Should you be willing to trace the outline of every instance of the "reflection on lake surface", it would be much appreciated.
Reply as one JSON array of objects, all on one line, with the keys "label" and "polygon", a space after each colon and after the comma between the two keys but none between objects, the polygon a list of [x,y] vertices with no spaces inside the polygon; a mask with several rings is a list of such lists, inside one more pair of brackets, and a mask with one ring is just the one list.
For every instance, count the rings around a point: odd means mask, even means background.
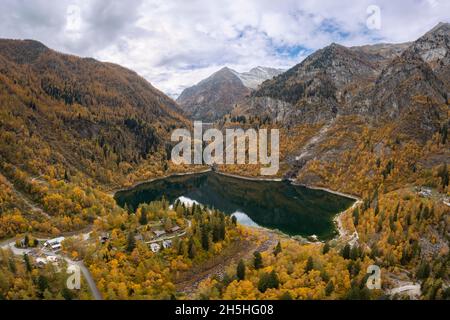
[{"label": "reflection on lake surface", "polygon": [[283,182],[252,181],[225,176],[211,172],[200,174],[170,177],[141,185],[131,190],[118,192],[115,197],[118,204],[122,206],[127,205],[135,209],[142,203],[146,203],[161,199],[164,195],[171,203],[180,198],[194,200],[204,205],[218,209],[229,215],[234,214],[241,223],[253,226],[257,225],[272,229],[277,229],[289,235],[311,236],[316,235],[322,240],[331,239],[335,234],[333,219],[335,215],[351,206],[354,200],[323,191],[309,189]]}]

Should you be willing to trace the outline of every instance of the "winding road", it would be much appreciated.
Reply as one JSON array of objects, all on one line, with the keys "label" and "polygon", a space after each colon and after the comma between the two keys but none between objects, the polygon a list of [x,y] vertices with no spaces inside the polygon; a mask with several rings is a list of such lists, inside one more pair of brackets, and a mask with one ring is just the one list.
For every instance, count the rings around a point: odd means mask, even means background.
[{"label": "winding road", "polygon": [[[51,251],[41,250],[42,253],[48,256],[55,256],[67,262],[69,266],[73,265],[79,267],[88,285],[92,295],[95,300],[103,300],[100,291],[99,291],[91,274],[82,261],[74,261],[60,254]],[[26,206],[30,208],[30,210],[38,213],[50,220],[50,215],[29,200],[23,193],[16,189],[14,185],[4,175],[0,173],[3,181],[15,194],[19,199],[23,201]],[[24,254],[28,254],[34,249],[26,249],[16,248],[15,244],[17,239],[15,237],[0,242],[0,249],[9,250],[16,256],[23,256]],[[82,236],[83,240],[89,239],[91,232],[82,231],[78,233],[70,233],[70,236]],[[40,176],[32,179],[32,182],[40,180]],[[44,242],[50,239],[36,239],[42,242]],[[91,226],[86,229],[91,229]]]},{"label": "winding road", "polygon": [[[102,296],[96,285],[94,280],[89,270],[82,261],[74,261],[65,256],[55,252],[49,251],[42,249],[41,251],[44,255],[51,256],[55,256],[62,260],[66,261],[69,266],[75,266],[79,268],[85,279],[88,285],[94,300],[103,300]],[[7,250],[11,250],[12,253],[17,256],[22,256],[25,254],[29,254],[34,249],[23,249],[15,247],[16,238],[11,239],[0,242],[0,249]],[[83,237],[84,240],[88,239],[91,232],[86,233],[82,233],[78,235]],[[44,242],[50,239],[37,239],[41,242]]]},{"label": "winding road", "polygon": [[83,275],[89,287],[94,300],[103,300],[103,298],[99,290],[96,285],[94,280],[89,270],[82,261],[73,261],[67,258],[64,258],[66,262],[70,265],[74,265],[79,267],[81,272]]}]

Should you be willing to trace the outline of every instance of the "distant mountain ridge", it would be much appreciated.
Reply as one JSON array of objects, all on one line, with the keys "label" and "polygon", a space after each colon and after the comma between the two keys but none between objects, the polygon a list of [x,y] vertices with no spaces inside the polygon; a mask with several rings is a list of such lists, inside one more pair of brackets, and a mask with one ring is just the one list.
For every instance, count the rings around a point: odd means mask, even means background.
[{"label": "distant mountain ridge", "polygon": [[[313,124],[331,120],[340,115],[356,114],[372,118],[388,118],[397,117],[407,109],[422,112],[424,108],[415,107],[419,96],[430,97],[433,105],[431,113],[442,113],[438,109],[448,101],[450,70],[450,47],[449,43],[450,33],[448,23],[442,23],[414,42],[402,44],[382,44],[348,48],[334,43],[312,54],[302,62],[286,72],[264,83],[247,99],[238,104],[233,111],[233,115],[260,115],[264,114],[280,123],[292,124],[299,123]],[[429,118],[430,134],[433,121]]]},{"label": "distant mountain ridge", "polygon": [[242,100],[250,94],[252,90],[257,89],[260,84],[283,72],[283,70],[271,68],[259,67],[254,68],[248,72],[240,73],[227,67],[225,67],[194,86],[184,90],[177,100],[180,105],[188,116],[196,120],[213,121],[218,120],[231,111],[236,103]]},{"label": "distant mountain ridge", "polygon": [[233,70],[231,71],[237,75],[246,87],[256,90],[264,81],[269,80],[280,74],[286,70],[281,69],[271,68],[258,66],[258,67],[252,69],[248,72],[240,73]]}]

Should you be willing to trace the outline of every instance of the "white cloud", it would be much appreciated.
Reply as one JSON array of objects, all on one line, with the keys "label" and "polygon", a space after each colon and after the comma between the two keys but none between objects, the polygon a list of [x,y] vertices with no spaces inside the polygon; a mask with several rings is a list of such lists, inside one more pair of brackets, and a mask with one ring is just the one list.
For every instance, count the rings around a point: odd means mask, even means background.
[{"label": "white cloud", "polygon": [[[360,45],[379,41],[388,42],[401,42],[414,40],[441,21],[450,21],[450,1],[438,0],[355,0],[351,1],[317,0],[284,0],[279,1],[259,0],[224,0],[220,1],[200,0],[189,1],[179,0],[134,0],[128,1],[112,0],[64,0],[60,1],[42,0],[2,0],[2,10],[0,14],[0,38],[29,38],[38,40],[57,50],[121,64],[138,72],[160,89],[170,94],[179,93],[182,89],[195,83],[226,65],[243,72],[259,65],[285,68],[294,65],[304,58],[306,51],[310,52],[334,42],[350,45]],[[382,24],[380,30],[368,30],[366,26],[366,8],[372,4],[381,7]]]}]

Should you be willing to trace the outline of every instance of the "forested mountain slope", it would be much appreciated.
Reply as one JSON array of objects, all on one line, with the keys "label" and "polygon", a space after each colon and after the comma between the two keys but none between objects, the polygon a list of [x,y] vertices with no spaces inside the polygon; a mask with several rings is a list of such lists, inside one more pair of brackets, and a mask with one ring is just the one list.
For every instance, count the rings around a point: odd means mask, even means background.
[{"label": "forested mountain slope", "polygon": [[175,126],[186,121],[180,114],[177,104],[135,73],[117,65],[99,62],[89,58],[84,59],[58,53],[35,41],[0,40],[0,94],[1,112],[0,125],[1,143],[0,154],[5,162],[20,166],[27,171],[40,174],[47,170],[49,166],[55,166],[55,175],[61,177],[65,174],[74,175],[79,171],[101,184],[123,184],[125,176],[135,169],[137,165],[158,154],[162,157],[166,157],[166,145],[170,133]]},{"label": "forested mountain slope", "polygon": [[189,123],[179,112],[177,104],[135,73],[117,65],[58,53],[35,41],[0,40],[0,175],[2,209],[0,213],[0,238],[12,236],[26,231],[59,234],[63,231],[78,230],[92,224],[96,217],[117,209],[113,199],[101,191],[122,187],[143,180],[162,175],[171,170],[168,159],[170,135],[175,126],[187,127]]}]

